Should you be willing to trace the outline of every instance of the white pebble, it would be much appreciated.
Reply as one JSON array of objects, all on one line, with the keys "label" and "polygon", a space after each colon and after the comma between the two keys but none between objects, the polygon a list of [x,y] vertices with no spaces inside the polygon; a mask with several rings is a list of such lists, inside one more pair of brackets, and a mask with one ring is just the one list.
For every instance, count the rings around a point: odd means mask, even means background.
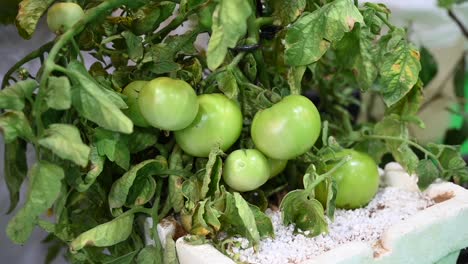
[{"label": "white pebble", "polygon": [[281,212],[268,209],[266,213],[272,220],[275,233],[275,239],[267,238],[261,241],[257,253],[251,248],[244,247],[249,244],[246,238],[235,238],[234,240],[240,242],[241,247],[228,249],[228,254],[232,256],[238,255],[240,262],[256,264],[273,264],[298,263],[314,256],[319,255],[340,245],[352,241],[361,241],[366,242],[372,245],[378,240],[385,229],[394,224],[405,219],[419,211],[433,204],[433,201],[418,192],[412,192],[392,187],[388,187],[379,190],[375,198],[364,208],[352,210],[336,210],[334,222],[329,221],[329,233],[311,238],[307,237],[309,231],[294,234],[294,226],[290,225],[285,227],[282,223]]}]

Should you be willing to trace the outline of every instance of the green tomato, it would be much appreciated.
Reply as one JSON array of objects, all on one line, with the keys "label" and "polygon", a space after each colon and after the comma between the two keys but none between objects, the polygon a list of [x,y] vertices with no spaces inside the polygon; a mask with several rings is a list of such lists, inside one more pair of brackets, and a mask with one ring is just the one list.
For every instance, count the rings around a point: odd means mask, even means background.
[{"label": "green tomato", "polygon": [[219,145],[221,150],[225,151],[234,144],[241,134],[242,126],[242,114],[238,105],[233,101],[222,94],[206,94],[198,96],[198,101],[200,106],[196,118],[190,126],[182,130],[175,132],[176,143],[187,153],[193,156],[200,157],[207,157],[214,146]]},{"label": "green tomato", "polygon": [[[340,208],[351,209],[362,207],[369,203],[378,191],[380,177],[378,173],[378,168],[374,160],[367,154],[350,149],[346,149],[336,154],[336,158],[340,159],[349,156],[351,160],[349,160],[335,171],[333,172],[332,177],[337,181],[337,188],[336,207]],[[326,203],[326,192],[324,184],[319,184],[316,190],[316,198],[324,204]],[[327,166],[326,170],[330,170],[337,163]]]},{"label": "green tomato", "polygon": [[159,77],[145,84],[140,92],[138,99],[138,104],[142,115],[151,126],[165,130],[174,131],[183,129],[189,126],[194,120],[197,114],[199,106],[196,94],[194,90],[189,84],[182,80],[173,79],[166,77]]},{"label": "green tomato", "polygon": [[223,168],[223,179],[227,185],[236,190],[241,192],[250,191],[256,189],[265,183],[269,179],[270,173],[270,167],[267,158],[259,151],[255,149],[246,149],[244,150],[237,150],[228,155]]},{"label": "green tomato", "polygon": [[253,120],[251,128],[251,137],[256,147],[267,156],[274,159],[289,160],[307,152],[314,144],[319,136],[321,129],[321,121],[319,113],[316,107],[310,100],[303,96],[299,95],[291,95],[284,98],[279,102],[267,109],[257,112]]},{"label": "green tomato", "polygon": [[143,86],[147,84],[147,81],[134,81],[129,84],[123,89],[122,94],[127,96],[126,104],[127,102],[128,108],[122,111],[132,120],[135,125],[142,127],[149,127],[149,123],[145,120],[141,112],[140,108],[138,104],[138,100],[139,94]]},{"label": "green tomato", "polygon": [[270,169],[270,179],[276,176],[282,172],[286,167],[288,161],[286,160],[280,160],[268,158],[269,165]]},{"label": "green tomato", "polygon": [[47,25],[51,31],[57,34],[61,34],[69,29],[84,16],[84,12],[82,8],[78,4],[69,2],[65,2],[63,3],[57,3],[51,6],[48,11],[47,16]]}]

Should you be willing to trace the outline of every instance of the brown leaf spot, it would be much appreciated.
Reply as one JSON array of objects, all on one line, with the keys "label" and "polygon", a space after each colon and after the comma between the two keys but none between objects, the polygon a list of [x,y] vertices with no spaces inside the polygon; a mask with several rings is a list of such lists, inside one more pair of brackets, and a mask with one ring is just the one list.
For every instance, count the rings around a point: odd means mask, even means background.
[{"label": "brown leaf spot", "polygon": [[419,51],[415,50],[411,50],[411,56],[415,57],[417,60],[420,60],[420,55]]},{"label": "brown leaf spot", "polygon": [[391,68],[392,71],[396,72],[400,72],[401,70],[401,66],[398,62],[397,64],[393,64]]},{"label": "brown leaf spot", "polygon": [[359,71],[355,68],[353,68],[352,71],[355,77],[356,75],[356,77],[359,76]]},{"label": "brown leaf spot", "polygon": [[453,191],[447,191],[447,192],[440,194],[434,197],[433,199],[435,203],[440,203],[448,200],[454,197],[455,195]]},{"label": "brown leaf spot", "polygon": [[348,16],[347,18],[346,16],[346,22],[350,31],[352,30],[356,21],[352,17]]}]

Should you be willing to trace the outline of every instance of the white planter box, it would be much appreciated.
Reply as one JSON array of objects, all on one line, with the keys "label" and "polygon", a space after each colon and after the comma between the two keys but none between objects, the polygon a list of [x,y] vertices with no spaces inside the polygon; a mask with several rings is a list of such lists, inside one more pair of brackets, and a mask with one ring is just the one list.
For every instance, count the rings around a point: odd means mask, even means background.
[{"label": "white planter box", "polygon": [[[397,263],[412,264],[436,263],[441,264],[455,264],[460,250],[468,245],[468,190],[451,183],[435,183],[424,192],[437,203],[432,206],[428,207],[405,220],[388,228],[383,234],[376,248],[364,242],[351,242],[338,247],[318,256],[301,263],[302,264],[322,264],[326,263],[347,264],[393,264]],[[210,245],[191,246],[185,243],[180,237],[176,243],[178,257],[181,264],[233,264],[234,262]]]}]

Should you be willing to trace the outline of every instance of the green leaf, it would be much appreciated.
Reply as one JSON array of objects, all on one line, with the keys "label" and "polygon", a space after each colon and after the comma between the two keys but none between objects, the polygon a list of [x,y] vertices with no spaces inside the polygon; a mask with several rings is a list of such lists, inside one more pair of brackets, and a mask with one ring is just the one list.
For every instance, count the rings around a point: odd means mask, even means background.
[{"label": "green leaf", "polygon": [[444,8],[448,9],[452,8],[453,5],[457,4],[461,4],[467,2],[467,0],[438,0],[438,6]]},{"label": "green leaf", "polygon": [[9,192],[10,202],[10,206],[7,213],[11,213],[15,209],[17,204],[18,204],[21,185],[26,177],[28,168],[27,166],[26,151],[26,142],[19,140],[15,140],[5,145],[4,162],[4,178]]},{"label": "green leaf", "polygon": [[247,19],[252,13],[252,9],[248,0],[220,0],[213,14],[212,34],[208,44],[207,57],[207,63],[210,70],[214,70],[222,64],[229,48],[234,48],[241,37],[244,36],[247,30]]},{"label": "green leaf", "polygon": [[172,237],[172,235],[168,234],[166,237],[166,243],[165,247],[164,252],[163,264],[179,264],[179,263],[176,250],[176,245]]},{"label": "green leaf", "polygon": [[256,206],[252,205],[249,205],[252,212],[254,214],[255,220],[256,225],[261,238],[274,237],[274,232],[273,225],[270,218],[264,213]]},{"label": "green leaf", "polygon": [[125,31],[121,33],[125,40],[127,47],[128,57],[129,55],[130,60],[134,61],[135,62],[139,61],[143,56],[143,50],[142,39],[129,31]]},{"label": "green leaf", "polygon": [[135,33],[139,35],[156,30],[162,22],[171,16],[176,6],[176,4],[172,2],[152,2],[140,8],[134,13],[135,19],[132,24],[132,28],[134,29]]},{"label": "green leaf", "polygon": [[133,261],[136,255],[138,254],[139,250],[135,250],[133,251],[120,256],[118,256],[110,260],[103,262],[103,264],[129,264],[134,263]]},{"label": "green leaf", "polygon": [[17,111],[8,111],[0,116],[0,130],[4,137],[5,143],[11,143],[19,137],[27,141],[33,141],[34,135],[28,120],[25,116],[23,112]]},{"label": "green leaf", "polygon": [[24,80],[26,81],[21,81],[0,91],[0,109],[22,110],[24,108],[25,104],[24,100],[32,95],[34,91],[38,86],[36,80]]},{"label": "green leaf", "polygon": [[438,67],[437,62],[429,50],[424,46],[422,46],[420,50],[420,56],[421,70],[419,74],[419,77],[424,84],[429,84],[431,80],[435,77],[438,71]]},{"label": "green leaf", "polygon": [[19,9],[17,17],[16,16],[17,21],[16,25],[20,35],[26,39],[30,39],[34,32],[39,21],[41,17],[52,3],[55,1],[53,0],[22,0],[19,5]]},{"label": "green leaf", "polygon": [[25,204],[9,222],[7,228],[7,235],[12,241],[18,244],[24,244],[30,236],[37,221],[40,215],[44,213],[47,209],[51,207],[58,196],[60,192],[64,176],[64,172],[62,168],[54,164],[44,161],[39,161],[30,169],[29,174],[30,181],[28,191],[29,189]]},{"label": "green leaf", "polygon": [[[179,213],[182,209],[184,205],[184,196],[182,190],[183,183],[184,181],[182,176],[178,175],[170,175],[168,180],[169,198],[171,204],[174,212]],[[176,144],[169,158],[169,169],[174,170],[179,170],[183,169],[182,152],[181,148]]]},{"label": "green leaf", "polygon": [[4,25],[10,24],[14,24],[15,19],[18,11],[18,5],[21,0],[12,0],[8,1],[4,1],[2,4],[2,8],[0,11],[0,24],[6,24]]},{"label": "green leaf", "polygon": [[360,25],[357,25],[352,32],[345,35],[340,42],[338,42],[336,47],[337,51],[337,56],[344,65],[344,66],[352,71],[358,84],[360,89],[364,91],[368,90],[373,85],[378,73],[377,66],[374,60],[375,54],[373,45],[374,37],[370,34],[369,30],[364,28]]},{"label": "green leaf", "polygon": [[136,259],[136,263],[138,264],[160,264],[160,262],[158,263],[158,259],[161,259],[161,256],[162,252],[158,252],[157,248],[153,246],[147,246],[141,250]]},{"label": "green leaf", "polygon": [[289,24],[302,14],[306,6],[306,0],[291,0],[287,1],[281,0],[272,0],[270,4],[274,10],[272,15],[274,19],[274,25],[283,25],[285,26]]},{"label": "green leaf", "polygon": [[283,223],[285,225],[294,224],[296,232],[300,229],[302,232],[309,231],[308,236],[315,236],[327,232],[328,228],[324,213],[324,209],[319,201],[310,196],[308,192],[304,190],[296,190],[288,193],[283,199],[280,205],[280,210],[282,211]]},{"label": "green leaf", "polygon": [[468,172],[466,163],[462,157],[458,147],[430,143],[427,147],[433,154],[437,156],[441,166],[442,166],[443,172],[442,178],[446,180],[450,180],[454,179],[456,180],[463,179],[465,182],[468,178]]},{"label": "green leaf", "polygon": [[144,129],[135,127],[134,131],[128,139],[128,147],[130,151],[130,153],[137,153],[146,149],[156,144],[158,139],[158,131],[156,131],[152,129]]},{"label": "green leaf", "polygon": [[52,76],[48,78],[48,83],[46,93],[46,98],[47,106],[53,109],[60,110],[65,110],[71,108],[71,86],[68,78],[63,76],[61,77],[56,77]]},{"label": "green leaf", "polygon": [[237,100],[237,99],[239,92],[239,88],[235,77],[232,72],[233,71],[227,70],[215,76],[218,83],[219,90],[230,99]]},{"label": "green leaf", "polygon": [[45,131],[43,137],[38,140],[38,143],[42,146],[50,150],[59,157],[63,159],[69,160],[83,167],[85,167],[88,163],[88,159],[90,152],[90,147],[84,144],[80,136],[80,132],[76,126],[65,124],[51,124]]},{"label": "green leaf", "polygon": [[136,178],[140,177],[144,178],[149,177],[156,175],[167,168],[167,162],[164,157],[159,156],[154,159],[144,161],[132,167],[120,178],[115,181],[112,186],[110,191],[108,200],[110,209],[120,208],[125,205],[126,202]]},{"label": "green leaf", "polygon": [[137,206],[146,204],[154,195],[156,188],[156,181],[151,177],[137,177],[133,183],[132,187],[130,188],[128,196],[125,205],[129,207]]},{"label": "green leaf", "polygon": [[396,114],[402,117],[407,117],[412,116],[416,117],[423,100],[422,85],[415,85],[401,100],[387,109],[387,114],[391,113],[392,114]]},{"label": "green leaf", "polygon": [[96,178],[100,175],[103,170],[105,161],[105,157],[99,155],[97,148],[95,145],[91,145],[89,157],[89,161],[90,165],[87,172],[85,177],[82,183],[81,183],[77,186],[77,190],[81,192],[88,190],[91,185],[95,182]]},{"label": "green leaf", "polygon": [[388,149],[391,153],[396,161],[402,165],[408,173],[414,173],[418,165],[419,158],[405,141],[409,138],[409,133],[405,123],[400,120],[395,114],[384,117],[384,119],[377,123],[375,127],[375,133],[379,135],[392,137],[394,138],[385,140]]},{"label": "green leaf", "polygon": [[440,175],[440,174],[437,168],[432,161],[428,159],[423,159],[425,160],[420,160],[420,161],[416,170],[416,172],[418,176],[418,186],[422,189],[424,189],[436,180]]},{"label": "green leaf", "polygon": [[204,219],[207,225],[208,225],[217,232],[218,231],[221,229],[221,221],[220,223],[219,218],[221,215],[221,211],[220,213],[217,209],[213,208],[211,203],[206,203],[205,206],[205,212],[203,216]]},{"label": "green leaf", "polygon": [[114,162],[123,169],[127,170],[130,164],[130,153],[128,141],[128,136],[119,133],[106,130],[101,128],[97,128],[94,135],[95,137],[95,142],[99,155],[107,157],[110,161]]},{"label": "green leaf", "polygon": [[338,41],[343,37],[344,33],[348,32],[352,30],[356,22],[363,23],[363,17],[351,0],[337,0],[325,5],[319,9],[311,13],[304,15],[295,21],[287,30],[285,41],[285,60],[288,65],[295,66],[308,65],[320,59],[330,46],[330,44]]},{"label": "green leaf", "polygon": [[382,160],[382,158],[388,151],[386,144],[383,141],[379,140],[370,139],[368,140],[364,140],[359,142],[355,145],[353,146],[353,150],[354,149],[361,152],[366,153],[372,157],[376,163],[376,164],[380,164]]},{"label": "green leaf", "polygon": [[391,33],[388,37],[382,39],[380,44],[383,48],[384,52],[380,63],[380,71],[382,87],[381,93],[383,97],[385,104],[389,107],[395,104],[405,96],[417,82],[421,68],[419,51],[410,43],[406,39],[406,33],[401,29],[397,29]]},{"label": "green leaf", "polygon": [[74,87],[72,91],[72,104],[81,115],[87,119],[107,129],[128,134],[133,131],[133,122],[119,109],[127,107],[124,100],[114,92],[106,89],[97,84],[92,77],[85,73],[84,74],[83,66],[78,62],[73,62],[68,65],[69,70],[73,72],[72,80],[74,84]]},{"label": "green leaf", "polygon": [[226,225],[222,228],[228,228],[229,231],[234,233],[239,234],[246,238],[255,245],[259,244],[260,238],[260,234],[257,228],[255,216],[249,205],[242,197],[239,193],[235,192],[233,194],[226,192],[226,207],[224,212],[222,216],[222,223]]},{"label": "green leaf", "polygon": [[87,246],[105,247],[114,245],[127,239],[131,233],[133,224],[134,216],[133,214],[129,214],[124,216],[118,217],[109,222],[104,223],[97,226],[81,234],[72,241],[70,245],[70,249],[73,253]]}]

